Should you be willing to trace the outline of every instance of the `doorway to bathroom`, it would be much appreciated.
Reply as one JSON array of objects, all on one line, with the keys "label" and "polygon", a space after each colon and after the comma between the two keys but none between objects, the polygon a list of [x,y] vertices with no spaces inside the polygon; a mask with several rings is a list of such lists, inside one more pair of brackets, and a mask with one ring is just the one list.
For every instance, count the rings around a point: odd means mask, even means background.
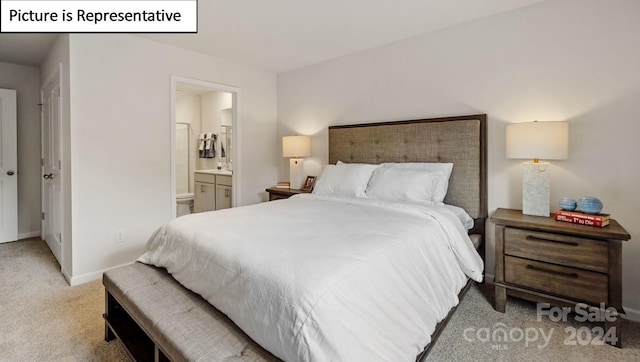
[{"label": "doorway to bathroom", "polygon": [[239,166],[237,161],[238,116],[238,88],[189,78],[172,76],[172,102],[171,106],[172,120],[172,198],[175,202],[172,211],[172,218],[191,213],[217,210],[234,206],[238,189]]}]

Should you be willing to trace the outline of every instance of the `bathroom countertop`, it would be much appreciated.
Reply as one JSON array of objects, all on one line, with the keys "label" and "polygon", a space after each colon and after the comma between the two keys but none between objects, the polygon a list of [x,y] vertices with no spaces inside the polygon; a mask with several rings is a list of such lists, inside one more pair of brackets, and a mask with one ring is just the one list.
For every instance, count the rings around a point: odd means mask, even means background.
[{"label": "bathroom countertop", "polygon": [[227,170],[223,169],[221,170],[213,169],[210,169],[206,170],[196,170],[193,172],[199,173],[212,174],[221,175],[232,176],[232,174],[233,174],[231,170]]}]

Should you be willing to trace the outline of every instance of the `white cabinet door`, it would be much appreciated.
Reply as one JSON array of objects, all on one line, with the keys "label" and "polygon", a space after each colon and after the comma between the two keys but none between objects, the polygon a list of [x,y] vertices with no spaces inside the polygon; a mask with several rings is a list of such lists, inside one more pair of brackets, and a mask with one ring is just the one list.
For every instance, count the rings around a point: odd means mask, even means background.
[{"label": "white cabinet door", "polygon": [[215,184],[199,182],[195,182],[194,205],[194,212],[198,212],[211,211],[215,210],[216,197],[215,196],[216,192],[215,188]]},{"label": "white cabinet door", "polygon": [[231,208],[232,203],[231,200],[232,191],[232,187],[224,185],[216,185],[216,210]]}]

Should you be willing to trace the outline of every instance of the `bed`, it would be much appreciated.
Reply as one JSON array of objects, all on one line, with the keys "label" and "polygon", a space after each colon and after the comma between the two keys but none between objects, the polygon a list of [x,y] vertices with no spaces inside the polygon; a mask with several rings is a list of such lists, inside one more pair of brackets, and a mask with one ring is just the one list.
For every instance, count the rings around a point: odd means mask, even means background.
[{"label": "bed", "polygon": [[[136,326],[154,345],[154,359],[216,359],[216,337],[205,338],[197,331],[208,326],[200,321],[216,313],[214,329],[233,334],[236,339],[246,338],[249,348],[235,357],[249,356],[253,360],[281,359],[291,361],[360,360],[410,360],[423,359],[471,282],[482,280],[482,261],[470,239],[483,240],[486,215],[486,115],[473,115],[421,120],[329,127],[329,161],[312,195],[299,195],[290,199],[179,218],[163,226],[151,237],[146,250],[134,267],[104,273],[107,296],[106,329],[107,339],[120,338],[124,329],[113,325],[123,321]],[[397,202],[394,197],[405,197],[410,186],[400,187],[407,180],[433,185],[436,191],[409,195],[410,201],[424,197],[425,202]],[[454,164],[448,172],[445,193],[439,192],[444,172],[427,172],[415,169],[417,163],[439,165]],[[176,311],[174,303],[158,300],[175,291],[187,296],[189,308]],[[193,319],[193,309],[206,311]],[[345,171],[354,181],[344,182]],[[332,180],[331,171],[340,177]]]}]

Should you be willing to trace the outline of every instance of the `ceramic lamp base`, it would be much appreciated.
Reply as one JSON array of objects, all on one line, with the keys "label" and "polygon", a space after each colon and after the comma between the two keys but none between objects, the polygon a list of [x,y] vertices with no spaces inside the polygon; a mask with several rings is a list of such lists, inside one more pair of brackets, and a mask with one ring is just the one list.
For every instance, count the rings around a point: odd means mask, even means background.
[{"label": "ceramic lamp base", "polygon": [[298,158],[291,158],[290,161],[290,189],[299,189],[303,186],[304,178],[303,165],[304,159]]},{"label": "ceramic lamp base", "polygon": [[522,213],[526,215],[543,216],[548,217],[550,214],[550,179],[548,169],[549,164],[545,162],[540,162],[536,163],[530,162],[523,163],[523,204]]}]

